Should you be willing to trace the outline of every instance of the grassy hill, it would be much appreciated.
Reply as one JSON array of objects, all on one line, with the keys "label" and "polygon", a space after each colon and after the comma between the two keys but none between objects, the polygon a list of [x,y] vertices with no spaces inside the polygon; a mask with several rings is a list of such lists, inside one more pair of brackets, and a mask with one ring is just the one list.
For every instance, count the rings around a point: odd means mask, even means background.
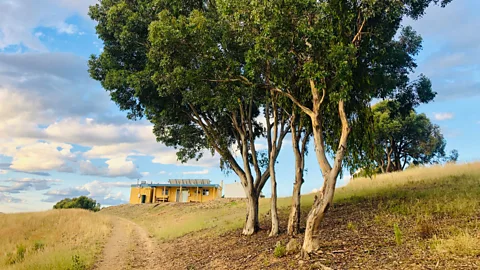
[{"label": "grassy hill", "polygon": [[[337,190],[335,197],[335,205],[328,214],[322,226],[322,251],[303,267],[320,262],[333,268],[348,268],[357,266],[368,269],[385,268],[399,268],[412,269],[428,267],[458,267],[475,268],[480,266],[476,261],[480,259],[480,162],[471,164],[438,166],[410,169],[403,172],[380,175],[373,178],[356,178],[346,186]],[[281,269],[295,269],[299,267],[296,256],[274,257],[273,250],[279,240],[283,246],[288,240],[285,235],[275,238],[268,238],[269,221],[268,216],[268,199],[262,199],[260,208],[263,231],[252,237],[240,237],[240,231],[245,215],[245,204],[241,201],[223,199],[218,201],[205,204],[187,204],[123,205],[104,209],[101,213],[119,216],[131,220],[145,228],[156,238],[162,242],[162,255],[171,259],[162,262],[167,266],[182,265],[189,269],[219,268],[227,262],[232,268],[246,269],[254,267]],[[278,203],[281,210],[281,226],[285,227],[290,198],[281,198]],[[304,219],[313,201],[313,193],[302,197]],[[205,253],[222,254],[220,258],[213,256],[205,257]]]},{"label": "grassy hill", "polygon": [[67,210],[53,210],[35,213],[3,214],[0,219],[0,269],[86,269],[91,267],[100,253],[105,242],[111,230],[110,217],[83,210],[69,209]]},{"label": "grassy hill", "polygon": [[[224,199],[203,204],[179,204],[173,203],[138,205],[123,205],[106,208],[98,213],[72,209],[47,211],[38,213],[2,214],[0,220],[0,269],[80,269],[101,268],[96,262],[109,253],[115,261],[116,249],[105,253],[104,246],[114,243],[117,249],[124,248],[131,255],[126,261],[131,269],[144,267],[167,269],[317,269],[326,266],[336,269],[356,268],[369,269],[478,269],[480,264],[480,163],[409,169],[404,172],[377,176],[371,179],[365,178],[354,179],[346,186],[337,190],[334,204],[323,222],[320,237],[322,244],[321,251],[314,255],[310,261],[300,261],[296,254],[287,255],[275,253],[275,246],[284,247],[289,240],[283,231],[280,237],[269,238],[269,199],[263,199],[260,206],[262,231],[248,238],[240,235],[245,216],[245,201]],[[285,229],[291,198],[280,198],[280,228]],[[313,194],[303,195],[302,219],[305,219],[313,200]],[[302,240],[301,234],[297,239]]]}]

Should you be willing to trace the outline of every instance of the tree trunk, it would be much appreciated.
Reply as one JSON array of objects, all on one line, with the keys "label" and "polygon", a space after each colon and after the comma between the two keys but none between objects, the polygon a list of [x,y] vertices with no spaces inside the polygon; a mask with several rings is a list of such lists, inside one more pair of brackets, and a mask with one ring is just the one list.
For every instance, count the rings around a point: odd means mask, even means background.
[{"label": "tree trunk", "polygon": [[301,187],[303,183],[303,168],[299,167],[297,161],[296,170],[295,180],[292,197],[292,203],[287,228],[287,235],[292,236],[299,234],[300,230],[301,206]]},{"label": "tree trunk", "polygon": [[305,235],[302,251],[304,257],[308,257],[308,255],[315,251],[319,249],[319,238],[320,224],[323,219],[325,214],[328,210],[332,203],[335,189],[336,181],[338,174],[334,175],[329,175],[325,180],[324,185],[321,191],[319,191],[315,198],[314,203],[310,212],[307,218],[306,226]]},{"label": "tree trunk", "polygon": [[333,199],[337,178],[342,168],[342,164],[347,148],[347,141],[350,130],[346,114],[343,100],[340,100],[338,106],[338,111],[342,126],[341,134],[338,147],[336,151],[333,166],[331,166],[326,156],[320,113],[316,113],[316,117],[312,119],[312,125],[314,137],[316,155],[318,160],[319,165],[323,175],[324,181],[322,189],[318,192],[311,210],[308,216],[306,226],[304,242],[302,248],[302,256],[308,258],[311,253],[319,249],[319,241],[318,237],[320,228],[320,224],[333,201]]},{"label": "tree trunk", "polygon": [[270,170],[271,192],[271,222],[272,227],[269,236],[277,236],[279,233],[279,223],[278,219],[277,202],[277,186],[276,179],[275,175],[274,162],[270,162]]},{"label": "tree trunk", "polygon": [[249,192],[247,196],[247,213],[245,226],[244,226],[242,234],[245,235],[252,235],[258,231],[259,229],[259,221],[258,217],[259,205],[259,200],[257,195],[250,192]]}]

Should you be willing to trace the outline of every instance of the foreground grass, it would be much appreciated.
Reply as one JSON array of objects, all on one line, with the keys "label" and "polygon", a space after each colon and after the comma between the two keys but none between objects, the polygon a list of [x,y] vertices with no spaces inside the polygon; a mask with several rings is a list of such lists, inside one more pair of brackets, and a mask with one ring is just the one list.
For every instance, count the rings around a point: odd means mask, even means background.
[{"label": "foreground grass", "polygon": [[[387,226],[392,232],[392,237],[399,245],[415,238],[424,238],[421,243],[416,241],[414,245],[427,245],[440,254],[480,255],[479,246],[470,243],[480,243],[480,223],[478,218],[480,211],[480,163],[438,166],[411,169],[403,172],[380,175],[370,178],[356,178],[346,186],[336,190],[334,208],[343,205],[367,205],[376,212],[375,218],[363,219],[362,223],[372,222],[376,226]],[[171,203],[155,205],[125,205],[103,209],[102,213],[120,216],[131,220],[143,226],[158,239],[167,240],[182,236],[189,233],[201,231],[208,234],[218,234],[242,227],[245,216],[245,202],[223,199],[218,201],[202,204],[177,204]],[[314,194],[302,195],[303,210],[307,212],[313,202]],[[264,219],[269,210],[269,199],[261,199],[260,204],[260,214]],[[281,211],[286,212],[291,202],[291,198],[280,198],[278,204]],[[345,226],[355,228],[356,224],[345,222]]]},{"label": "foreground grass", "polygon": [[0,223],[0,269],[89,269],[95,261],[95,257],[99,254],[111,230],[111,223],[108,217],[84,210],[70,209],[66,210],[55,210],[33,213],[6,214],[1,216]]}]

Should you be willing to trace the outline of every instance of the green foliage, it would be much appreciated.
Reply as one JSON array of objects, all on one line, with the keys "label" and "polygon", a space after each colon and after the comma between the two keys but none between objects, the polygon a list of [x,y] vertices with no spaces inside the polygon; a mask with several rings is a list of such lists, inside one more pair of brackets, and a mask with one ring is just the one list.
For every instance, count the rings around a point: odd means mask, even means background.
[{"label": "green foliage", "polygon": [[356,231],[357,230],[357,226],[352,222],[350,220],[347,224],[347,229],[352,231]]},{"label": "green foliage", "polygon": [[276,245],[274,249],[273,254],[275,257],[280,258],[284,256],[285,256],[286,252],[286,246],[284,246],[279,240]]},{"label": "green foliage", "polygon": [[402,233],[397,223],[395,223],[394,226],[394,231],[395,241],[397,245],[401,245],[402,243]]},{"label": "green foliage", "polygon": [[53,209],[63,209],[78,208],[83,209],[90,210],[95,212],[100,210],[101,205],[95,201],[97,200],[94,200],[85,196],[79,196],[81,197],[69,199],[71,198],[66,198],[56,203],[53,207]]},{"label": "green foliage", "polygon": [[45,248],[45,244],[41,241],[35,241],[33,248],[34,251],[41,251]]},{"label": "green foliage", "polygon": [[447,162],[454,163],[456,163],[458,159],[459,155],[458,150],[454,149],[453,149],[447,159]]},{"label": "green foliage", "polygon": [[6,263],[9,264],[14,264],[22,262],[25,259],[26,249],[25,245],[21,244],[18,244],[16,248],[16,252],[14,253],[7,253],[7,258]]},{"label": "green foliage", "polygon": [[[393,101],[384,101],[375,105],[373,109],[375,122],[375,158],[378,168],[383,172],[399,171],[404,169],[410,165],[422,165],[442,162],[446,160],[445,155],[445,149],[446,143],[439,126],[432,123],[425,114],[418,114],[412,110],[407,113],[402,112],[402,106],[399,102]],[[455,155],[450,158],[455,159]]]},{"label": "green foliage", "polygon": [[79,255],[73,255],[72,258],[72,265],[71,270],[86,270],[87,268],[86,264],[83,261],[80,257]]}]

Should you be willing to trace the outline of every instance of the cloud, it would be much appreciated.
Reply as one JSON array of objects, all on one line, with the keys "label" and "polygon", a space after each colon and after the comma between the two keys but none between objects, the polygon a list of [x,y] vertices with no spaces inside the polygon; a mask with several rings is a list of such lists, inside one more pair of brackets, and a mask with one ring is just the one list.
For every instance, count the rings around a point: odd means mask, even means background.
[{"label": "cloud", "polygon": [[18,193],[29,190],[46,190],[52,187],[56,183],[61,182],[60,180],[52,179],[42,179],[24,178],[19,179],[10,179],[3,181],[9,183],[13,184],[6,186],[0,185],[0,192],[5,193]]},{"label": "cloud", "polygon": [[85,184],[82,186],[73,187],[57,190],[51,190],[43,194],[47,196],[43,201],[46,202],[57,202],[65,198],[71,198],[81,196],[86,196],[90,197],[94,199],[99,203],[103,205],[113,205],[120,204],[128,202],[122,192],[113,192],[113,188],[126,188],[130,187],[130,183],[124,182],[102,182],[97,180]]},{"label": "cloud", "polygon": [[88,6],[98,2],[95,0],[84,0],[80,1],[62,0],[45,0],[41,1],[21,0],[13,1],[0,1],[0,50],[13,45],[22,45],[30,49],[37,51],[46,51],[46,48],[35,33],[35,29],[39,27],[45,27],[55,29],[58,33],[73,34],[78,31],[77,26],[67,23],[67,19],[74,15],[79,14],[85,17],[87,16]]},{"label": "cloud", "polygon": [[74,154],[70,152],[72,146],[67,144],[58,144],[37,142],[36,143],[16,148],[12,154],[13,158],[10,168],[20,171],[30,172],[55,170],[63,172],[73,172],[72,168],[69,164],[70,161],[76,161],[76,158]]},{"label": "cloud", "polygon": [[204,175],[209,173],[209,170],[205,169],[204,170],[198,171],[192,171],[186,172],[182,172],[183,175]]},{"label": "cloud", "polygon": [[90,160],[82,161],[80,163],[80,173],[86,175],[93,175],[107,177],[126,177],[132,179],[136,179],[144,176],[140,173],[139,173],[136,166],[133,162],[124,157],[110,159],[106,161],[107,167],[98,167],[93,164]]},{"label": "cloud", "polygon": [[46,172],[29,172],[16,170],[11,168],[11,163],[0,163],[0,169],[2,169],[2,171],[6,173],[9,171],[24,173],[40,176],[50,176],[50,174]]},{"label": "cloud", "polygon": [[[480,2],[475,0],[467,0],[463,1],[454,1],[445,8],[441,8],[433,4],[426,12],[426,15],[418,21],[408,19],[403,22],[404,25],[411,25],[424,39],[424,45],[426,49],[419,55],[419,58],[417,74],[423,73],[429,77],[432,81],[433,89],[438,92],[437,99],[442,100],[454,98],[463,98],[470,95],[478,95],[480,92],[480,67],[476,61],[480,56],[480,36],[471,34],[477,32],[477,26],[480,25],[480,18],[477,13],[480,8]],[[449,18],[457,18],[454,23]]]},{"label": "cloud", "polygon": [[9,171],[0,169],[0,174],[7,174],[8,172]]},{"label": "cloud", "polygon": [[[162,175],[168,173],[165,171],[160,171],[158,174]],[[480,123],[480,122],[479,121],[479,123]]]},{"label": "cloud", "polygon": [[144,176],[149,176],[150,173],[148,172],[141,172],[141,175]]},{"label": "cloud", "polygon": [[434,113],[434,118],[439,121],[449,120],[454,118],[454,114],[452,113]]},{"label": "cloud", "polygon": [[1,193],[0,194],[0,203],[22,203],[25,202],[21,199],[17,198]]}]

